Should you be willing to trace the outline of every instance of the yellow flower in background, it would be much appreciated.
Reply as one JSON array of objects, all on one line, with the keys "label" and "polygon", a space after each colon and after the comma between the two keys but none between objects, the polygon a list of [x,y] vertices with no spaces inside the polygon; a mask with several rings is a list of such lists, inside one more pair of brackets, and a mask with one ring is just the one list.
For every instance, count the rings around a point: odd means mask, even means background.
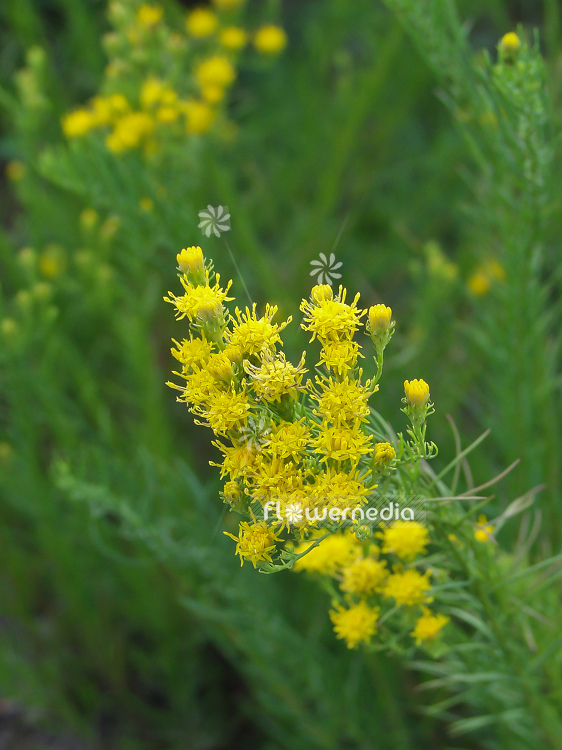
[{"label": "yellow flower in background", "polygon": [[91,207],[87,207],[81,212],[80,217],[80,223],[83,228],[87,230],[93,229],[97,224],[99,220],[99,215],[97,211]]},{"label": "yellow flower in background", "polygon": [[494,259],[487,261],[476,269],[473,274],[469,277],[467,284],[471,293],[476,296],[482,296],[488,293],[494,284],[505,280],[505,271],[501,264]]},{"label": "yellow flower in background", "polygon": [[226,27],[220,31],[219,38],[219,43],[226,49],[233,51],[237,51],[243,48],[247,42],[247,36],[246,31],[242,28],[234,26]]},{"label": "yellow flower in background", "polygon": [[383,540],[382,549],[382,553],[391,553],[406,561],[412,560],[417,556],[426,552],[426,548],[429,543],[429,534],[427,529],[421,523],[413,521],[395,521],[390,525],[377,535]]},{"label": "yellow flower in background", "polygon": [[434,615],[428,607],[422,607],[423,614],[418,620],[414,629],[410,634],[416,640],[416,645],[433,640],[439,634],[442,629],[451,619],[441,614]]},{"label": "yellow flower in background", "polygon": [[503,36],[498,45],[498,51],[500,59],[504,62],[511,65],[515,62],[518,53],[521,46],[521,41],[518,35],[514,32],[508,32]]},{"label": "yellow flower in background", "polygon": [[151,197],[146,196],[141,198],[139,203],[142,210],[147,213],[151,213],[154,208],[154,203]]},{"label": "yellow flower in background", "polygon": [[484,543],[489,541],[493,538],[492,535],[494,530],[494,526],[487,523],[487,519],[485,515],[481,514],[478,518],[478,524],[475,529],[474,536],[477,541]]},{"label": "yellow flower in background", "polygon": [[86,109],[78,109],[64,116],[62,120],[62,125],[63,131],[66,137],[71,139],[83,136],[96,126],[96,122],[92,112]]},{"label": "yellow flower in background", "polygon": [[403,571],[396,570],[390,575],[386,581],[383,591],[384,596],[388,598],[394,598],[397,605],[403,605],[407,606],[423,604],[426,601],[431,601],[427,596],[428,591],[432,588],[429,579],[429,571],[423,574],[419,573],[416,569],[410,568]]},{"label": "yellow flower in background", "polygon": [[275,548],[278,537],[274,530],[268,527],[264,521],[251,524],[247,522],[240,523],[238,537],[226,532],[223,533],[237,542],[236,552],[240,557],[242,566],[245,559],[251,561],[255,569],[259,562],[266,561],[271,562],[271,553]]},{"label": "yellow flower in background", "polygon": [[64,249],[59,245],[54,243],[46,246],[40,255],[39,260],[39,269],[42,276],[48,279],[52,279],[61,275],[66,270],[66,255]]},{"label": "yellow flower in background", "polygon": [[212,124],[215,118],[215,113],[211,107],[205,102],[195,100],[191,100],[183,103],[183,108],[186,118],[186,129],[188,134],[200,135],[208,131]]},{"label": "yellow flower in background", "polygon": [[413,381],[404,381],[404,387],[407,403],[416,408],[423,408],[428,402],[430,397],[429,386],[423,379],[414,379]]},{"label": "yellow flower in background", "polygon": [[196,8],[188,14],[186,21],[186,28],[189,34],[196,38],[204,38],[212,35],[217,28],[218,24],[217,16],[210,10],[206,8]]},{"label": "yellow flower in background", "polygon": [[[308,572],[329,575],[333,575],[341,568],[353,561],[360,553],[360,547],[355,537],[348,533],[334,533],[324,539],[315,547],[294,563],[294,571],[304,570]],[[310,548],[314,541],[314,537],[297,545],[293,551],[297,554],[301,554]]]},{"label": "yellow flower in background", "polygon": [[200,62],[196,68],[195,72],[195,76],[201,88],[212,86],[216,86],[224,88],[232,84],[236,76],[236,72],[232,64],[228,58],[220,55],[215,55]]},{"label": "yellow flower in background", "polygon": [[139,25],[147,29],[150,29],[159,23],[163,16],[163,8],[159,5],[150,5],[143,2],[138,9],[136,18]]},{"label": "yellow flower in background", "polygon": [[372,557],[367,557],[362,559],[358,559],[342,569],[342,581],[340,586],[343,592],[367,596],[381,590],[383,583],[389,574],[386,565],[386,561],[377,560]]},{"label": "yellow flower in background", "polygon": [[330,617],[334,626],[334,630],[337,638],[345,640],[348,648],[352,649],[357,648],[360,643],[368,643],[373,635],[377,632],[377,624],[379,613],[379,607],[371,608],[365,602],[362,602],[349,608],[345,608],[338,605],[336,608],[330,611]]},{"label": "yellow flower in background", "polygon": [[106,144],[109,149],[116,153],[121,153],[138,147],[146,138],[152,134],[155,126],[154,120],[149,114],[142,112],[131,112],[118,119],[115,124],[113,132],[108,135],[106,139]]},{"label": "yellow flower in background", "polygon": [[269,55],[273,55],[277,54],[283,50],[287,43],[287,37],[285,32],[282,28],[275,25],[265,25],[256,32],[253,42],[256,50],[262,54]]}]

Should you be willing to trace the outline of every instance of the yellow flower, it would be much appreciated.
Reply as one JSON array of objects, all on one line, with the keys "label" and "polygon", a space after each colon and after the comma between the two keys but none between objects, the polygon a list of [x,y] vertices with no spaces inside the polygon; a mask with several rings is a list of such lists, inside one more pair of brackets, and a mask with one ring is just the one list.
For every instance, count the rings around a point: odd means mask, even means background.
[{"label": "yellow flower", "polygon": [[487,524],[487,520],[486,516],[481,514],[478,518],[478,524],[475,530],[474,535],[476,540],[483,543],[491,540],[494,529],[494,526],[490,524]]},{"label": "yellow flower", "polygon": [[210,427],[216,435],[223,435],[244,423],[251,408],[245,392],[237,393],[232,385],[228,391],[218,391],[214,390],[210,392],[204,406],[196,406],[196,412],[206,421],[202,422],[195,420],[197,424]]},{"label": "yellow flower", "polygon": [[208,360],[212,352],[212,344],[203,337],[199,338],[190,337],[190,339],[183,339],[181,344],[174,339],[172,340],[176,347],[171,350],[172,355],[181,363],[184,365],[187,371],[194,367],[202,367]]},{"label": "yellow flower", "polygon": [[284,459],[297,459],[299,455],[305,451],[309,443],[311,436],[310,432],[304,421],[304,419],[296,422],[282,422],[280,426],[268,436],[268,441],[262,450],[266,453],[274,455]]},{"label": "yellow flower", "polygon": [[413,521],[394,521],[390,526],[385,528],[378,536],[383,540],[382,552],[395,554],[400,558],[404,560],[412,560],[418,555],[424,553],[429,542],[429,537],[428,530],[421,523]]},{"label": "yellow flower", "polygon": [[285,31],[280,27],[273,25],[267,25],[260,28],[256,33],[253,42],[256,50],[262,54],[273,55],[282,51],[286,45],[287,39]]},{"label": "yellow flower", "polygon": [[242,494],[239,483],[237,481],[229,480],[224,485],[222,494],[227,502],[234,504],[239,500]]},{"label": "yellow flower", "polygon": [[279,538],[274,530],[268,527],[264,520],[260,522],[255,522],[251,525],[247,522],[241,522],[239,526],[239,533],[237,537],[227,532],[222,532],[237,542],[236,552],[240,557],[242,566],[245,559],[250,560],[255,568],[259,562],[264,561],[272,562],[271,553],[276,547],[276,542]]},{"label": "yellow flower", "polygon": [[80,217],[80,224],[84,229],[89,230],[96,226],[99,220],[99,213],[94,209],[89,207],[82,210]]},{"label": "yellow flower", "polygon": [[[359,555],[360,547],[354,536],[348,533],[333,533],[321,541],[318,546],[314,547],[306,554],[295,562],[293,567],[295,571],[304,570],[311,573],[319,573],[325,575],[333,575],[341,568],[349,564]],[[302,553],[309,549],[314,541],[314,537],[297,545],[294,551],[297,555]]]},{"label": "yellow flower", "polygon": [[259,366],[253,365],[248,362],[244,362],[244,369],[251,378],[251,384],[258,398],[270,402],[278,401],[284,396],[296,397],[297,392],[303,389],[301,385],[303,374],[307,372],[304,368],[304,353],[297,367],[287,361],[283,352],[274,356],[266,349],[261,356],[261,362]]},{"label": "yellow flower", "polygon": [[431,587],[429,579],[430,571],[423,574],[414,569],[410,568],[403,571],[395,571],[388,578],[385,584],[383,591],[384,596],[388,598],[394,598],[397,605],[404,605],[408,606],[413,605],[422,604],[426,601],[432,601],[426,596]]},{"label": "yellow flower", "polygon": [[316,285],[312,288],[310,296],[312,302],[317,305],[326,300],[333,300],[333,290],[331,286],[326,284]]},{"label": "yellow flower", "polygon": [[247,355],[256,355],[267,349],[274,349],[276,344],[281,342],[280,333],[288,324],[291,320],[290,316],[285,323],[273,324],[272,319],[279,309],[267,303],[264,316],[258,319],[256,315],[256,303],[254,303],[251,312],[247,306],[244,314],[236,307],[235,312],[237,318],[229,335],[229,344],[238,347]]},{"label": "yellow flower", "polygon": [[340,287],[338,295],[335,299],[322,299],[317,302],[310,302],[303,299],[299,308],[305,315],[301,328],[312,333],[311,341],[318,337],[323,344],[329,340],[351,340],[356,330],[361,324],[360,318],[367,312],[356,309],[359,296],[359,292],[355,297],[351,305],[345,304],[346,290]]},{"label": "yellow flower", "polygon": [[212,86],[226,87],[232,84],[236,76],[236,72],[232,64],[226,56],[216,55],[206,59],[199,63],[195,70],[195,76],[201,88]]},{"label": "yellow flower", "polygon": [[218,20],[215,14],[211,11],[205,8],[196,8],[188,14],[186,21],[186,28],[189,34],[196,38],[204,38],[212,35],[215,31],[218,24]]},{"label": "yellow flower", "polygon": [[338,605],[336,609],[330,611],[330,617],[334,625],[334,630],[337,638],[345,640],[347,647],[351,649],[357,648],[360,643],[368,643],[373,635],[377,632],[377,622],[379,614],[379,607],[371,608],[363,601],[358,604],[347,609]]},{"label": "yellow flower", "polygon": [[139,204],[142,210],[147,213],[151,213],[154,208],[154,202],[151,197],[146,196],[140,199]]},{"label": "yellow flower", "polygon": [[161,80],[154,78],[148,78],[142,84],[140,92],[140,100],[141,106],[145,109],[150,109],[155,104],[159,102],[165,89],[165,85]]},{"label": "yellow flower", "polygon": [[393,446],[387,442],[375,443],[373,458],[374,463],[379,467],[384,467],[396,458],[396,452]]},{"label": "yellow flower", "polygon": [[163,15],[163,8],[158,5],[151,5],[143,3],[138,9],[137,14],[137,21],[140,26],[148,29],[153,27],[159,23]]},{"label": "yellow flower", "polygon": [[352,511],[364,504],[366,497],[376,486],[370,484],[359,478],[358,470],[353,470],[348,473],[334,468],[327,468],[317,475],[314,483],[310,489],[316,499],[316,505],[326,507],[336,507],[343,511],[350,511],[346,516],[346,520],[353,519]]},{"label": "yellow flower", "polygon": [[521,41],[515,32],[508,32],[503,36],[498,45],[498,50],[500,58],[505,62],[512,65],[515,61],[521,45]]},{"label": "yellow flower", "polygon": [[225,90],[222,86],[216,85],[210,85],[202,87],[201,92],[202,98],[210,104],[217,104],[224,98],[225,94]]},{"label": "yellow flower", "polygon": [[340,426],[330,426],[322,425],[318,437],[312,441],[312,445],[322,457],[319,461],[324,462],[329,459],[337,461],[350,460],[353,465],[357,464],[363,455],[369,453],[372,449],[371,443],[372,435],[366,435],[357,428],[348,428]]},{"label": "yellow flower", "polygon": [[39,258],[39,268],[41,275],[48,279],[52,279],[62,274],[66,268],[66,257],[63,248],[59,245],[53,243],[46,246]]},{"label": "yellow flower", "polygon": [[254,472],[256,463],[256,454],[249,448],[247,444],[231,446],[227,446],[219,441],[214,441],[212,444],[220,450],[224,456],[222,463],[210,462],[210,465],[216,466],[221,469],[221,479],[228,474],[232,480],[252,474]]},{"label": "yellow flower", "polygon": [[342,569],[342,581],[340,585],[342,591],[353,594],[366,595],[370,595],[380,590],[383,583],[388,575],[388,571],[386,567],[386,561],[377,560],[371,557],[362,559],[358,559]]},{"label": "yellow flower", "polygon": [[182,108],[186,117],[186,129],[189,134],[201,134],[206,132],[212,124],[215,117],[213,109],[205,102],[194,100],[190,100],[182,103]]},{"label": "yellow flower", "polygon": [[117,154],[138,147],[144,139],[152,133],[154,128],[154,120],[150,115],[144,112],[131,112],[121,117],[115,124],[113,132],[108,135],[106,139],[106,144],[109,149]]},{"label": "yellow flower", "polygon": [[219,37],[219,43],[228,50],[237,51],[241,49],[246,45],[247,37],[245,30],[239,27],[231,26],[221,30]]},{"label": "yellow flower", "polygon": [[230,381],[234,377],[234,373],[230,359],[222,352],[219,352],[211,355],[205,366],[207,370],[216,380],[223,381]]},{"label": "yellow flower", "polygon": [[377,305],[370,307],[368,311],[368,316],[370,331],[374,334],[379,332],[388,330],[391,322],[392,313],[392,309],[383,304],[377,304]]},{"label": "yellow flower", "polygon": [[404,387],[407,403],[416,408],[423,408],[428,402],[430,397],[429,386],[423,379],[414,379],[413,381],[404,381]]},{"label": "yellow flower", "polygon": [[194,280],[199,279],[204,280],[204,275],[205,269],[203,252],[200,246],[193,246],[183,249],[177,255],[177,261],[179,270],[188,277],[192,283],[198,283]]},{"label": "yellow flower", "polygon": [[184,278],[179,278],[186,293],[179,298],[169,291],[170,297],[163,298],[176,307],[176,316],[177,320],[187,317],[191,322],[197,319],[204,320],[219,319],[223,313],[223,303],[231,299],[227,295],[233,281],[228,282],[225,291],[220,286],[220,275],[216,273],[214,286],[210,286],[208,271],[205,285],[199,285],[195,286]]},{"label": "yellow flower", "polygon": [[440,614],[434,615],[428,607],[422,607],[423,614],[418,620],[414,629],[410,635],[416,639],[416,644],[419,645],[423,642],[430,641],[434,639],[445,625],[450,621],[450,618]]},{"label": "yellow flower", "polygon": [[64,116],[62,120],[62,126],[64,134],[68,138],[75,138],[83,136],[96,126],[95,118],[89,110],[85,109],[78,109]]},{"label": "yellow flower", "polygon": [[469,277],[467,284],[471,293],[476,296],[483,296],[488,293],[491,287],[491,282],[487,275],[482,270],[477,270]]},{"label": "yellow flower", "polygon": [[319,392],[313,393],[313,397],[317,402],[317,408],[313,411],[317,415],[336,424],[360,421],[366,421],[370,412],[368,401],[372,391],[368,386],[362,386],[359,382],[346,378],[341,381],[337,381],[330,379],[316,379],[320,387]]},{"label": "yellow flower", "polygon": [[327,368],[339,376],[344,377],[348,372],[354,368],[358,356],[364,356],[359,353],[359,347],[356,342],[345,340],[337,341],[329,340],[323,343],[320,355],[320,360],[317,365],[325,364]]}]

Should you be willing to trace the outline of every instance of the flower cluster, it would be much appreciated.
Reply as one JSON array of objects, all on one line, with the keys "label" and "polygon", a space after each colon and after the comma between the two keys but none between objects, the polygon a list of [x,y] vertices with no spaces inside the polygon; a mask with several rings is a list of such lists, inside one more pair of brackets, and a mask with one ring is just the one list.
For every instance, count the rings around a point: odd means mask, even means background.
[{"label": "flower cluster", "polygon": [[[416,619],[430,600],[430,571],[420,572],[417,562],[429,543],[428,530],[416,521],[394,520],[375,533],[361,525],[388,488],[394,474],[413,461],[430,456],[430,446],[417,444],[425,416],[430,413],[429,386],[422,380],[405,381],[405,410],[412,424],[412,444],[401,438],[393,443],[373,422],[370,398],[378,391],[383,352],[394,331],[391,309],[381,304],[362,310],[358,294],[349,302],[343,286],[336,294],[329,285],[316,285],[300,306],[303,316],[301,327],[320,343],[320,356],[314,375],[305,380],[307,352],[294,365],[283,353],[281,333],[292,320],[276,321],[277,307],[267,304],[261,316],[256,306],[228,311],[230,283],[223,284],[199,246],[184,249],[176,256],[183,294],[170,293],[165,299],[174,306],[177,319],[188,323],[187,336],[175,342],[172,354],[182,367],[175,374],[184,382],[168,384],[179,391],[178,401],[185,402],[199,424],[212,428],[221,460],[214,463],[224,481],[223,500],[248,520],[241,521],[237,535],[227,533],[236,543],[236,554],[264,571],[290,567],[338,579],[342,595],[331,614],[336,632],[351,648],[368,641],[377,631],[379,614],[393,607],[405,610],[404,623],[417,640],[430,639],[431,626],[416,626]],[[363,327],[374,347],[376,375],[365,379],[359,363],[364,356],[354,336]]]},{"label": "flower cluster", "polygon": [[114,28],[104,39],[106,50],[110,59],[101,92],[86,105],[67,114],[61,123],[67,139],[81,138],[91,131],[103,133],[107,148],[117,154],[140,148],[146,156],[157,152],[169,141],[175,142],[184,140],[186,136],[204,134],[223,115],[221,104],[236,78],[240,54],[251,41],[257,53],[268,57],[281,52],[286,43],[285,31],[274,25],[265,25],[251,34],[243,24],[242,13],[245,0],[214,0],[213,8],[201,7],[190,11],[180,29],[174,29],[167,23],[162,5],[139,4],[136,0],[115,0],[110,5],[110,20]]}]

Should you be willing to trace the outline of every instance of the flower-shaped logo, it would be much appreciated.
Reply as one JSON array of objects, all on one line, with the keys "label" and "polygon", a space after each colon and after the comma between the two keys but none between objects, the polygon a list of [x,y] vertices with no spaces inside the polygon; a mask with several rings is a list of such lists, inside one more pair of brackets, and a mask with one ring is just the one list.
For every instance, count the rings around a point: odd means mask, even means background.
[{"label": "flower-shaped logo", "polygon": [[198,226],[208,238],[212,231],[216,237],[220,237],[221,232],[225,232],[231,230],[230,221],[230,214],[227,206],[220,206],[215,207],[208,205],[206,209],[199,211],[198,215],[201,220]]},{"label": "flower-shaped logo", "polygon": [[248,420],[247,424],[240,428],[239,440],[246,445],[249,451],[255,451],[260,452],[265,445],[269,440],[268,436],[271,431],[271,429],[263,416],[258,419],[251,417]]},{"label": "flower-shaped logo", "polygon": [[303,519],[303,511],[302,507],[300,503],[293,503],[286,506],[285,511],[286,520],[288,525],[296,525],[300,523]]},{"label": "flower-shaped logo", "polygon": [[327,284],[331,286],[333,280],[341,278],[341,274],[335,272],[342,266],[342,262],[335,262],[336,260],[334,253],[330,254],[328,259],[325,254],[321,252],[319,255],[320,260],[314,260],[309,264],[314,267],[310,274],[311,276],[318,275],[317,282],[319,284]]}]

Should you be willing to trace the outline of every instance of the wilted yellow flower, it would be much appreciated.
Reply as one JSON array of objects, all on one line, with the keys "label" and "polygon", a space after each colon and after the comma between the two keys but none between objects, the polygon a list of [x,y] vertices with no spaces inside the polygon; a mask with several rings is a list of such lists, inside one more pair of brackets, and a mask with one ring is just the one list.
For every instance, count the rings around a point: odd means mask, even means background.
[{"label": "wilted yellow flower", "polygon": [[428,403],[430,395],[429,390],[429,385],[422,379],[414,379],[413,381],[404,381],[404,388],[407,401],[409,405],[418,408],[423,408]]},{"label": "wilted yellow flower", "polygon": [[424,553],[429,542],[429,537],[428,530],[420,523],[413,521],[394,521],[390,526],[385,528],[378,536],[383,540],[382,553],[392,553],[404,560],[412,560],[418,555]]},{"label": "wilted yellow flower", "polygon": [[434,615],[428,607],[422,607],[423,614],[418,620],[414,629],[410,635],[416,639],[416,644],[419,645],[423,642],[432,641],[442,629],[451,619],[441,614]]},{"label": "wilted yellow flower", "polygon": [[213,34],[217,28],[218,20],[216,16],[212,11],[205,8],[196,8],[188,14],[186,21],[186,29],[191,36],[198,38],[204,38]]},{"label": "wilted yellow flower", "polygon": [[219,35],[219,43],[228,50],[237,51],[241,49],[246,45],[247,39],[247,35],[244,29],[236,26],[231,26],[222,29]]},{"label": "wilted yellow flower", "polygon": [[337,638],[345,640],[349,649],[357,648],[361,642],[367,643],[370,639],[377,631],[376,627],[379,613],[379,607],[371,608],[364,601],[347,609],[338,605],[336,609],[330,611],[330,617],[334,625],[334,630]]},{"label": "wilted yellow flower", "polygon": [[245,559],[250,560],[255,568],[258,562],[265,561],[272,562],[271,553],[274,549],[279,538],[274,530],[268,527],[264,520],[250,525],[248,522],[241,522],[239,526],[239,535],[235,536],[227,532],[222,532],[237,542],[236,548],[236,552],[240,557],[242,566]]},{"label": "wilted yellow flower", "polygon": [[253,42],[256,50],[262,54],[273,55],[282,51],[286,45],[287,41],[287,37],[285,31],[280,27],[273,25],[267,25],[260,28],[255,34]]}]

